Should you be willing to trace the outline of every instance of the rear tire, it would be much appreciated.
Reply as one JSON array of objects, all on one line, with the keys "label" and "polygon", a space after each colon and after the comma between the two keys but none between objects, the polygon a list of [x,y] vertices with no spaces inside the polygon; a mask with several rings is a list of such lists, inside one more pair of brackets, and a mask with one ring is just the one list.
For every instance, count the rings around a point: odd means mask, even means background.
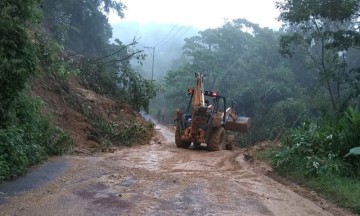
[{"label": "rear tire", "polygon": [[226,150],[233,150],[234,148],[234,144],[232,143],[227,143],[226,146]]},{"label": "rear tire", "polygon": [[207,143],[207,150],[210,151],[219,151],[224,149],[225,141],[225,129],[222,127],[218,127],[220,128],[211,128],[211,129]]},{"label": "rear tire", "polygon": [[226,139],[226,144],[225,146],[226,150],[233,150],[234,148],[234,141],[235,137],[232,135],[228,135]]},{"label": "rear tire", "polygon": [[175,142],[177,147],[180,148],[189,148],[189,147],[191,144],[191,142],[187,142],[182,140],[181,139],[180,129],[178,125],[176,128],[175,137]]}]

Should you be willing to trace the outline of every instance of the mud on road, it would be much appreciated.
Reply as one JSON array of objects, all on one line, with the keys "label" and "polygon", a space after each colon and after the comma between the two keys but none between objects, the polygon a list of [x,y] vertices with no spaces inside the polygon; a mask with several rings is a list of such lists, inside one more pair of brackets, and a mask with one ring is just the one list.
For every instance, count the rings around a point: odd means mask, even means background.
[{"label": "mud on road", "polygon": [[95,156],[64,156],[68,164],[67,170],[59,177],[42,187],[20,195],[7,198],[6,203],[0,206],[0,215],[351,215],[347,210],[342,210],[314,195],[319,200],[313,201],[307,198],[307,192],[294,192],[294,186],[281,184],[266,175],[270,169],[267,165],[260,162],[251,163],[243,159],[243,150],[208,152],[203,149],[179,149],[174,146],[174,132],[168,128],[160,126],[159,132],[150,145],[129,148],[119,149],[112,153],[108,153]]}]

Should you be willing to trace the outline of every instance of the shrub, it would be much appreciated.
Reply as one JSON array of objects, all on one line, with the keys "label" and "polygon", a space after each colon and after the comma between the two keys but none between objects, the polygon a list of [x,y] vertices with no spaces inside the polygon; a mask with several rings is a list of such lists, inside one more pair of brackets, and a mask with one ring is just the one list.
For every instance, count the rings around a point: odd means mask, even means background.
[{"label": "shrub", "polygon": [[36,53],[39,63],[46,72],[53,75],[59,76],[62,78],[66,78],[71,75],[78,74],[79,70],[75,68],[77,65],[77,60],[69,54],[65,53],[63,46],[57,43],[44,31],[40,30],[36,32],[34,37],[36,38],[35,43]]},{"label": "shrub", "polygon": [[[24,93],[29,79],[33,77],[38,71],[39,62],[48,64],[57,63],[59,59],[59,50],[56,44],[42,43],[34,44],[38,38],[30,34],[34,25],[38,22],[40,14],[38,10],[39,0],[27,0],[19,1],[3,0],[0,4],[0,66],[1,70],[0,75],[0,181],[14,177],[23,174],[30,165],[37,163],[45,159],[50,154],[60,154],[67,149],[70,143],[70,139],[61,129],[51,126],[49,118],[41,114],[41,101],[33,99]],[[49,62],[41,62],[45,60],[52,60]],[[42,49],[38,49],[43,45]]]},{"label": "shrub", "polygon": [[0,181],[18,176],[24,173],[28,167],[34,164],[46,159],[48,155],[61,154],[69,149],[72,140],[59,128],[51,126],[49,117],[40,114],[40,110],[42,104],[40,100],[34,99],[22,92],[12,105],[11,119],[6,126],[0,129]]},{"label": "shrub", "polygon": [[83,83],[91,89],[100,94],[105,94],[119,100],[124,101],[131,105],[136,111],[144,110],[148,111],[150,99],[154,98],[159,90],[155,82],[144,78],[140,73],[133,70],[128,66],[120,67],[116,66],[110,67],[103,62],[98,62],[94,59],[82,60],[82,69],[79,76]]},{"label": "shrub", "polygon": [[130,122],[123,125],[116,124],[115,122],[103,120],[101,120],[95,123],[95,127],[99,130],[102,140],[102,142],[107,143],[109,140],[113,145],[120,146],[130,146],[134,143],[141,143],[145,141],[150,137],[152,133],[153,125],[149,123]]},{"label": "shrub", "polygon": [[315,175],[320,176],[328,173],[340,175],[357,175],[359,171],[359,163],[358,158],[350,158],[344,157],[350,149],[359,145],[360,135],[360,113],[351,108],[349,108],[339,120],[335,119],[326,120],[322,120],[316,123],[310,122],[304,122],[302,126],[291,131],[289,135],[283,140],[283,146],[274,156],[273,161],[276,167],[284,171],[289,171],[292,169],[303,169],[302,172],[306,175]]}]

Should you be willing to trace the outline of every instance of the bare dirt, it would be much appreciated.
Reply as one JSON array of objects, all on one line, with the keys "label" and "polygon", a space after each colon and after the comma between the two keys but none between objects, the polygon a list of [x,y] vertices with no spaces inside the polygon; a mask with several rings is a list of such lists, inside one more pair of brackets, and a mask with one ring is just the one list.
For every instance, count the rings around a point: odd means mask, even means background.
[{"label": "bare dirt", "polygon": [[120,127],[130,122],[137,122],[141,124],[146,124],[145,120],[126,103],[121,101],[117,101],[103,95],[98,94],[84,86],[78,78],[72,77],[66,80],[49,75],[45,75],[34,79],[31,83],[30,94],[44,101],[44,112],[51,114],[54,125],[58,126],[68,133],[74,142],[74,153],[80,153],[89,154],[100,151],[107,151],[107,149],[103,149],[101,133],[94,127],[94,122],[99,120],[111,122]]},{"label": "bare dirt", "polygon": [[21,195],[8,198],[5,204],[0,206],[0,215],[316,215],[353,215],[347,211],[339,208],[324,200],[314,192],[308,191],[290,183],[281,183],[268,176],[272,169],[264,163],[257,161],[250,162],[244,159],[245,150],[241,149],[230,151],[223,151],[209,152],[203,149],[177,149],[174,142],[174,131],[170,128],[157,125],[157,134],[149,144],[130,148],[120,148],[112,153],[103,153],[91,156],[76,156],[72,155],[64,156],[68,164],[68,169],[59,177],[44,186]]}]

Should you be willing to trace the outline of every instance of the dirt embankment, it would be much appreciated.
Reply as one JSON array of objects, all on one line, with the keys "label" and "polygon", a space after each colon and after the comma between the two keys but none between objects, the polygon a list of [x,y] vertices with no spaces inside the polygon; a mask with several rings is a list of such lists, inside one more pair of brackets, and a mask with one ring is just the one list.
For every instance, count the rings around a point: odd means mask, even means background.
[{"label": "dirt embankment", "polygon": [[[208,152],[205,148],[195,149],[178,149],[174,143],[174,131],[158,125],[158,133],[149,145],[118,149],[112,153],[103,153],[91,156],[65,156],[69,166],[66,172],[54,181],[40,188],[23,195],[9,198],[6,204],[0,206],[0,215],[316,215],[352,215],[351,213],[321,199],[318,195],[303,191],[294,191],[294,187],[288,184],[282,184],[267,175],[272,169],[265,164],[257,161],[252,162],[244,160],[244,150]],[[309,195],[318,197],[318,201],[307,198]]]},{"label": "dirt embankment", "polygon": [[107,97],[96,93],[86,88],[75,78],[71,78],[65,81],[51,76],[46,76],[33,80],[31,84],[31,94],[42,99],[45,103],[45,112],[50,113],[53,117],[53,124],[63,128],[71,137],[74,141],[74,153],[92,153],[100,150],[104,150],[101,145],[101,136],[98,130],[93,126],[95,121],[103,120],[104,121],[110,121],[120,127],[130,122],[134,122],[145,123],[144,119],[126,103],[113,100]]}]

